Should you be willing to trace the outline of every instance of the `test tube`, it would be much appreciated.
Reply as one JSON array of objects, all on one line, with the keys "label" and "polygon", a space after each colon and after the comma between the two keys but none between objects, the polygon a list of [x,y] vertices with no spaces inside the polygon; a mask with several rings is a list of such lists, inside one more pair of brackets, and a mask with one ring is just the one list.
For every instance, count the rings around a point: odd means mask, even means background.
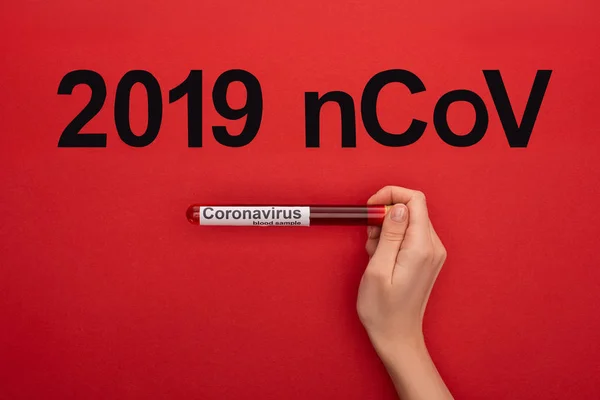
[{"label": "test tube", "polygon": [[364,225],[381,226],[388,209],[392,206],[384,205],[321,205],[297,206],[279,205],[275,206],[253,205],[224,205],[217,206],[193,204],[186,210],[186,216],[189,222],[196,225],[221,226],[300,226],[323,225]]}]

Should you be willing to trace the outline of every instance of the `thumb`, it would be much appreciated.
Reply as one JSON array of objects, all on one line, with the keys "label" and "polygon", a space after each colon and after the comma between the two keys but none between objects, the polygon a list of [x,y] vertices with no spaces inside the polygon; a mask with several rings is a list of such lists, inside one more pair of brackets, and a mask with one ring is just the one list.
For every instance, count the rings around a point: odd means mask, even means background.
[{"label": "thumb", "polygon": [[391,209],[386,216],[384,220],[378,244],[373,257],[382,262],[395,264],[398,253],[405,236],[408,225],[408,208],[403,204],[396,204]]}]

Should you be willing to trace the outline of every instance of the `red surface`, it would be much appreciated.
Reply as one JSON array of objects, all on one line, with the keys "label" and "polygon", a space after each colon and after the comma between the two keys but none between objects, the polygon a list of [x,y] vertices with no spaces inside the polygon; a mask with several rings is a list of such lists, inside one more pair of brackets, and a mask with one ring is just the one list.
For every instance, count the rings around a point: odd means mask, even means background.
[{"label": "red surface", "polygon": [[[1,49],[0,152],[0,399],[158,399],[162,398],[241,399],[393,399],[393,390],[355,314],[355,295],[366,260],[364,227],[200,229],[187,223],[184,213],[189,203],[361,203],[385,183],[422,189],[428,196],[432,219],[448,249],[449,257],[433,293],[425,320],[430,351],[456,399],[599,398],[600,350],[600,258],[597,241],[600,234],[599,87],[600,54],[597,1],[410,2],[382,1],[221,2],[73,1],[4,1],[0,14]],[[383,127],[401,132],[413,117],[430,122],[420,141],[405,148],[386,148],[370,140],[358,118],[357,149],[340,148],[338,109],[332,105],[324,109],[321,149],[304,148],[304,91],[346,90],[358,102],[365,83],[376,73],[391,68],[409,69],[422,79],[428,91],[412,96],[399,84],[383,89],[379,105]],[[146,148],[130,148],[118,139],[112,109],[117,82],[130,69],[146,69],[156,76],[167,100],[167,91],[185,79],[190,69],[204,69],[205,148],[187,148],[185,103],[165,104],[162,128],[155,142]],[[250,146],[226,149],[211,137],[210,126],[223,124],[210,102],[210,90],[218,75],[231,68],[247,69],[261,81],[265,113],[260,131]],[[487,102],[491,125],[482,141],[470,148],[451,148],[437,137],[432,122],[434,104],[441,95],[452,89],[473,89]],[[509,149],[481,70],[500,69],[519,119],[536,69],[554,70],[528,149]],[[55,94],[63,74],[78,68],[94,69],[105,78],[109,94],[103,110],[85,129],[108,132],[108,147],[103,149],[57,148],[60,132],[89,99],[89,90],[81,86],[70,97]],[[473,111],[463,104],[451,107],[450,125],[465,132],[472,126]],[[144,129],[145,93],[137,86],[132,95],[133,128]]]}]

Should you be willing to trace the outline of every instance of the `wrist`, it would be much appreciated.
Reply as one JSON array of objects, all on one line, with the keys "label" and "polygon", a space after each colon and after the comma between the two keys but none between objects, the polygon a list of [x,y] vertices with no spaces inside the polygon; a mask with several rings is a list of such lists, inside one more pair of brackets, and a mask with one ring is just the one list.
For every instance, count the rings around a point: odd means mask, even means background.
[{"label": "wrist", "polygon": [[398,393],[401,398],[413,398],[437,400],[438,399],[453,399],[451,395],[440,376],[430,356],[425,344],[425,340],[403,340],[398,342],[395,346],[391,346],[386,349],[385,356],[380,356]]},{"label": "wrist", "polygon": [[430,360],[430,357],[422,333],[406,336],[392,341],[385,341],[373,342],[376,350],[386,367],[396,370],[400,369],[409,368],[417,363]]}]

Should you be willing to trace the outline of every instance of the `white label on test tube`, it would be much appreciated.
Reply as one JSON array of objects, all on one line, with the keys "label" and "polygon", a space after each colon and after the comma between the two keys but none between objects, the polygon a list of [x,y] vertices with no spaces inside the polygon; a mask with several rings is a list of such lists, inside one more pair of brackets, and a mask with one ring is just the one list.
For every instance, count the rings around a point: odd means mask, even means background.
[{"label": "white label on test tube", "polygon": [[200,212],[199,225],[242,226],[310,226],[310,207],[263,206],[258,207],[230,206],[200,206]]}]

